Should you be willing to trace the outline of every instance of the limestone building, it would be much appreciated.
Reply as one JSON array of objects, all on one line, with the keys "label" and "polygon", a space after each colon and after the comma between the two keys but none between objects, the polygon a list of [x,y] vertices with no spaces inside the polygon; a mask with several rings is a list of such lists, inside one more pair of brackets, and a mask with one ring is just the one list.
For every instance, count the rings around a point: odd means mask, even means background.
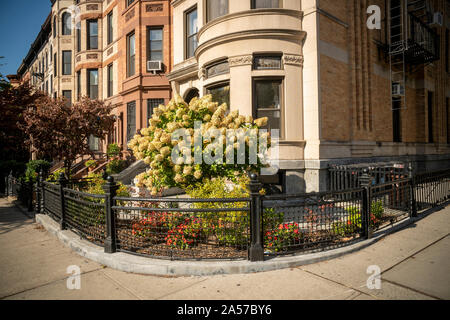
[{"label": "limestone building", "polygon": [[[210,93],[219,101],[229,102],[232,110],[238,108],[243,115],[269,116],[269,128],[280,129],[281,135],[280,147],[281,171],[276,180],[289,192],[326,190],[328,183],[328,166],[337,163],[374,163],[390,161],[413,161],[419,169],[435,169],[450,166],[449,127],[449,100],[450,94],[448,44],[450,21],[449,1],[362,0],[173,0],[174,67],[169,76],[172,88],[187,100],[195,96]],[[375,11],[381,28],[371,29],[367,24]]]}]

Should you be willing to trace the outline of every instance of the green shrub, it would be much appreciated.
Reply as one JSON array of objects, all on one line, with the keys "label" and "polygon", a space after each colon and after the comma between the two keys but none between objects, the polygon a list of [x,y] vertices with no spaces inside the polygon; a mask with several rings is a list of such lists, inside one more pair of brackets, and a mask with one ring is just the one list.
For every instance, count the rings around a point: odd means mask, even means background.
[{"label": "green shrub", "polygon": [[[90,194],[101,195],[105,194],[103,187],[106,181],[102,177],[101,173],[90,173],[87,177],[93,179],[88,182],[86,187],[82,191]],[[86,215],[89,219],[89,221],[84,222],[90,225],[105,225],[106,222],[105,217],[105,211],[103,207],[92,206],[90,207],[85,207]],[[117,183],[119,187],[117,191],[117,196],[122,197],[129,197],[130,195],[126,186],[119,182]],[[83,200],[95,203],[104,203],[104,199],[102,199],[91,197],[87,197]]]},{"label": "green shrub", "polygon": [[376,201],[372,202],[371,207],[371,212],[375,217],[377,219],[381,219],[384,212],[383,203],[380,199],[379,201]]},{"label": "green shrub", "polygon": [[[347,220],[345,221],[336,222],[332,224],[332,229],[335,234],[341,236],[350,236],[354,235],[360,231],[362,227],[362,219],[360,209],[357,207],[349,207],[345,209],[347,210],[348,216]],[[382,201],[377,201],[371,203],[370,224],[371,228],[377,227],[380,223],[384,210]]]},{"label": "green shrub", "polygon": [[[199,214],[203,224],[203,230],[206,235],[214,237],[220,245],[241,246],[247,243],[248,239],[248,229],[249,224],[248,217],[248,212],[230,211],[225,211],[221,212],[208,212]],[[248,180],[246,176],[238,178],[238,184],[231,190],[226,186],[227,178],[222,178],[204,179],[202,183],[197,183],[186,190],[188,195],[197,199],[211,199],[234,198],[249,198],[249,191],[247,190]],[[194,207],[199,209],[222,208],[226,209],[237,208],[247,208],[247,202],[234,202],[230,203],[214,202],[207,203],[195,203]]]},{"label": "green shrub", "polygon": [[89,160],[85,162],[85,167],[90,168],[95,168],[97,166],[97,162],[94,160]]},{"label": "green shrub", "polygon": [[35,182],[37,179],[38,174],[41,170],[45,173],[49,171],[51,167],[51,165],[48,161],[42,160],[31,160],[33,161],[29,161],[26,165],[25,177],[25,181],[31,181]]},{"label": "green shrub", "polygon": [[61,168],[54,171],[54,172],[50,174],[46,180],[47,181],[57,181],[59,179],[60,175],[61,174],[65,174],[65,169],[63,168]]},{"label": "green shrub", "polygon": [[113,143],[114,144],[109,144],[107,148],[107,156],[111,158],[119,156],[121,151],[120,148],[117,144]]},{"label": "green shrub", "polygon": [[118,159],[114,159],[106,165],[106,172],[109,174],[117,174],[121,172],[125,169],[127,168],[127,161]]}]

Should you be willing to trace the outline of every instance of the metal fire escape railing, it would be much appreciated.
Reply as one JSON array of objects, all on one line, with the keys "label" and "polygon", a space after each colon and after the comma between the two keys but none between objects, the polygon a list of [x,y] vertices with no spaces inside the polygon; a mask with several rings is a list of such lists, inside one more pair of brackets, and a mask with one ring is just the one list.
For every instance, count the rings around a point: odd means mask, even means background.
[{"label": "metal fire escape railing", "polygon": [[429,1],[425,0],[389,0],[388,21],[389,21],[388,30],[388,39],[387,52],[389,57],[390,69],[391,91],[392,109],[395,110],[406,108],[406,84],[407,76],[406,71],[408,65],[420,65],[430,63],[439,59],[439,35],[429,27],[425,22],[430,22],[430,15],[432,11]]}]

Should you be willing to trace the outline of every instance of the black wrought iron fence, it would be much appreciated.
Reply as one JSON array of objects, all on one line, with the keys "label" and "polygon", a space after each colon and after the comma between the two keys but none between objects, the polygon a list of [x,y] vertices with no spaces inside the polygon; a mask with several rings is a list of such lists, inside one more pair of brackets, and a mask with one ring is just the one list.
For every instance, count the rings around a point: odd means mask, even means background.
[{"label": "black wrought iron fence", "polygon": [[63,189],[64,197],[64,203],[65,223],[67,227],[72,229],[83,238],[100,245],[104,245],[104,243],[106,232],[105,228],[106,224],[106,196],[102,195],[90,194],[65,188]]},{"label": "black wrought iron fence", "polygon": [[264,196],[260,193],[262,186],[255,174],[251,176],[250,197],[241,199],[221,199],[129,198],[116,196],[118,186],[110,176],[103,187],[105,195],[95,195],[69,188],[69,182],[62,178],[55,184],[38,179],[36,196],[36,211],[48,214],[60,224],[62,229],[69,228],[91,242],[104,246],[105,253],[120,251],[163,259],[248,259],[252,261],[262,261],[266,257],[329,249],[349,244],[360,239],[370,238],[373,232],[388,227],[398,221],[416,216],[419,211],[450,201],[450,170],[413,176],[410,167],[407,174],[395,180],[375,185],[369,171],[365,170],[358,178],[359,186],[347,190],[307,194]]},{"label": "black wrought iron fence", "polygon": [[449,200],[450,200],[450,170],[446,170],[442,171],[439,171],[423,173],[414,176],[412,183],[414,184],[414,195],[416,208],[418,212],[421,212],[439,205]]},{"label": "black wrought iron fence", "polygon": [[266,255],[272,255],[289,254],[301,251],[329,248],[347,243],[360,237],[363,231],[362,224],[363,195],[364,189],[358,188],[346,191],[291,195],[267,196],[262,199],[263,220],[264,251]]},{"label": "black wrought iron fence", "polygon": [[5,179],[5,194],[8,196],[15,196],[21,203],[23,205],[27,207],[29,212],[33,211],[33,205],[34,195],[33,190],[34,186],[32,181],[26,181],[23,179],[17,178],[10,174]]},{"label": "black wrought iron fence", "polygon": [[364,171],[368,170],[371,180],[371,185],[375,185],[382,184],[406,178],[408,174],[406,163],[378,163],[376,164],[360,164],[338,165],[330,165],[329,170],[329,191],[336,191],[347,190],[353,188],[358,188],[360,185],[360,178]]},{"label": "black wrought iron fence", "polygon": [[114,197],[115,204],[112,208],[114,216],[117,250],[124,251],[160,258],[177,259],[246,259],[249,239],[249,223],[250,199],[157,199],[126,198]]},{"label": "black wrought iron fence", "polygon": [[370,222],[372,230],[375,231],[389,225],[410,217],[413,213],[411,193],[411,179],[403,179],[370,187],[369,200],[371,204],[370,211]]},{"label": "black wrought iron fence", "polygon": [[41,194],[43,199],[42,204],[43,204],[42,211],[47,214],[51,216],[55,221],[60,222],[61,220],[61,195],[60,186],[53,184],[49,182],[42,182]]}]

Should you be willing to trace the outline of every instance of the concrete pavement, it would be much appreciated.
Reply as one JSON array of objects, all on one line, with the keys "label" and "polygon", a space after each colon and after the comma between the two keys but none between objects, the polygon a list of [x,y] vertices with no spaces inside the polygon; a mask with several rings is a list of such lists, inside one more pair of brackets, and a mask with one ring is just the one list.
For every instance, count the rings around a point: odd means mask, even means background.
[{"label": "concrete pavement", "polygon": [[[271,300],[292,299],[450,299],[450,207],[433,213],[405,229],[390,235],[369,247],[355,253],[328,261],[301,267],[253,274],[194,277],[161,277],[126,273],[114,270],[88,260],[74,253],[4,198],[0,198],[0,299],[168,299],[204,299],[231,300],[264,299]],[[81,290],[67,290],[67,266],[79,266],[81,270]],[[368,266],[379,266],[381,273],[381,289],[368,289]]]}]

